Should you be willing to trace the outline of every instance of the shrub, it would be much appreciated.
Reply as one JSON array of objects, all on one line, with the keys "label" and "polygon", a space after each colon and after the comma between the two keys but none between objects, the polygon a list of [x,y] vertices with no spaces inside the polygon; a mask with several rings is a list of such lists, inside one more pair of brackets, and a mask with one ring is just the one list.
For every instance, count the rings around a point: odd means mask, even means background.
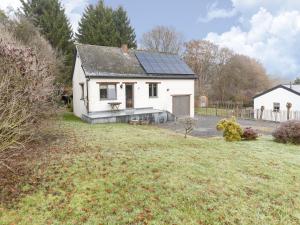
[{"label": "shrub", "polygon": [[280,125],[272,134],[275,139],[275,141],[282,143],[289,143],[296,144],[300,144],[300,121],[288,121],[280,124]]},{"label": "shrub", "polygon": [[235,118],[233,117],[230,119],[223,119],[218,122],[217,126],[217,130],[219,131],[223,131],[223,136],[225,139],[225,140],[230,142],[233,141],[240,141],[242,138],[243,131],[239,124],[237,123]]},{"label": "shrub", "polygon": [[258,134],[253,128],[249,127],[245,128],[242,135],[242,139],[247,140],[256,140],[258,138]]},{"label": "shrub", "polygon": [[[29,45],[24,45],[21,41],[17,41],[13,33],[0,25],[0,114],[0,153],[4,150],[14,148],[20,146],[29,141],[37,134],[40,122],[42,118],[48,116],[54,109],[55,86],[53,85],[55,76],[54,77],[55,64],[53,64],[54,60],[47,60],[51,57],[55,58],[55,55],[48,43],[40,36],[36,36],[34,40],[36,44],[39,48],[34,48]],[[45,56],[45,52],[49,53],[48,57],[43,57],[43,52]]]}]

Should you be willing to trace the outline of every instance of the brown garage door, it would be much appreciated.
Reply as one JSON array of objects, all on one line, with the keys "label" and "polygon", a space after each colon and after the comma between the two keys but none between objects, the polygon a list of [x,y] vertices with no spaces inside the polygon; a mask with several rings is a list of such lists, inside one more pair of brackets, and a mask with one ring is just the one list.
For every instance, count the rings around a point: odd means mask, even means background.
[{"label": "brown garage door", "polygon": [[178,96],[173,96],[173,114],[178,117],[183,116],[189,116],[190,114],[190,95],[176,95]]}]

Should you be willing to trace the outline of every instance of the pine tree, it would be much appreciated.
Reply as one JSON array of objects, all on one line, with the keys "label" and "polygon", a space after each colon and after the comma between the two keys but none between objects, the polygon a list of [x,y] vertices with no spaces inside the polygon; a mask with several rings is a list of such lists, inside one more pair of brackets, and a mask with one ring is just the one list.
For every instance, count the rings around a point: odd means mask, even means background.
[{"label": "pine tree", "polygon": [[135,48],[137,47],[135,31],[134,30],[131,26],[130,24],[130,20],[128,19],[127,12],[120,6],[115,10],[113,14],[114,22],[116,27],[117,33],[117,45],[120,46],[123,44],[127,44],[129,48]]},{"label": "pine tree", "polygon": [[116,42],[117,35],[113,19],[113,11],[111,8],[105,7],[104,2],[100,0],[96,6],[91,5],[87,7],[79,23],[78,33],[76,35],[77,40],[81,43],[108,46],[114,46]]},{"label": "pine tree", "polygon": [[22,4],[22,8],[25,16],[33,20],[34,25],[40,28],[41,32],[53,47],[59,51],[62,55],[64,59],[65,68],[63,70],[64,75],[62,78],[61,82],[65,83],[70,84],[72,75],[71,72],[73,64],[73,54],[74,46],[72,38],[73,36],[71,25],[59,0],[21,0]]},{"label": "pine tree", "polygon": [[115,12],[112,8],[104,6],[104,1],[100,0],[97,5],[93,6],[91,5],[87,7],[79,24],[78,34],[77,32],[76,37],[78,42],[86,44],[90,44],[106,46],[112,46],[119,47],[123,44],[128,44],[129,48],[130,47],[136,48],[135,34],[134,29],[130,26],[130,22],[127,16],[127,14],[121,6]]}]

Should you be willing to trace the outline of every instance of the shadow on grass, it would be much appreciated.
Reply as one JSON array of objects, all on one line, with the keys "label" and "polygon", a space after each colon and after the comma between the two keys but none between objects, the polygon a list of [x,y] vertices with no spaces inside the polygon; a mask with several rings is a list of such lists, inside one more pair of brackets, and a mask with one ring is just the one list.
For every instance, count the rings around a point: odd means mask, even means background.
[{"label": "shadow on grass", "polygon": [[69,112],[65,112],[63,115],[63,121],[72,122],[79,122],[83,123],[83,122],[80,118],[76,117],[73,113]]}]

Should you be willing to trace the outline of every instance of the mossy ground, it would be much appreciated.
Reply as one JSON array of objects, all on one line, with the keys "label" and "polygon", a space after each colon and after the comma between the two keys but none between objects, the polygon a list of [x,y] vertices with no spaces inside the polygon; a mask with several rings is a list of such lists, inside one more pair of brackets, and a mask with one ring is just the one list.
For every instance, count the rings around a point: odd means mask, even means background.
[{"label": "mossy ground", "polygon": [[[90,125],[82,122],[69,114],[64,114],[57,122],[57,132],[64,132],[64,139],[46,147],[59,150],[47,168],[45,179],[35,192],[25,195],[11,207],[0,205],[0,224],[265,224],[300,224],[300,146],[277,144],[268,137],[261,138],[257,141],[227,143],[221,138],[202,138],[190,137],[185,140],[181,134],[151,126],[132,126],[125,124]],[[26,184],[23,189],[31,189]]]}]

